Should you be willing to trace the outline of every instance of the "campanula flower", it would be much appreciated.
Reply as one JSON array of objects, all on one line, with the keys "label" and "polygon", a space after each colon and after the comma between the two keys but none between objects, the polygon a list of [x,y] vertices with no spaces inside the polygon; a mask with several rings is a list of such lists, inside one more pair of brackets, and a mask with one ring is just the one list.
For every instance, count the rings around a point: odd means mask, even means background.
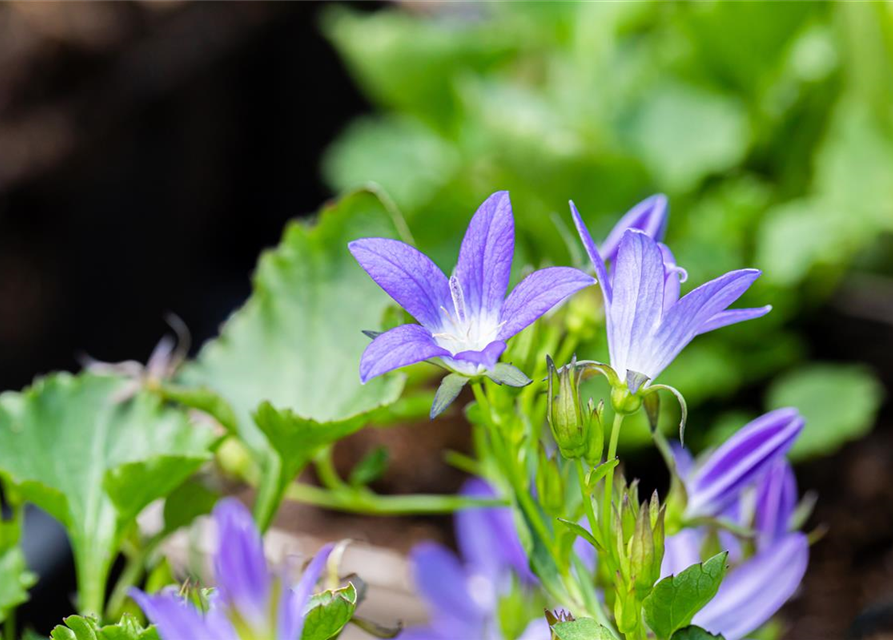
[{"label": "campanula flower", "polygon": [[217,587],[212,597],[208,611],[202,612],[179,596],[175,590],[168,590],[151,596],[135,589],[131,595],[152,623],[156,624],[161,640],[251,640],[259,638],[274,640],[299,640],[304,625],[305,610],[331,550],[331,546],[324,547],[311,562],[296,585],[289,588],[271,572],[265,557],[262,538],[246,508],[234,499],[223,499],[214,509],[219,541],[213,564]]},{"label": "campanula flower", "polygon": [[514,224],[508,192],[496,192],[483,203],[471,221],[461,246],[458,263],[452,276],[448,278],[428,257],[409,245],[392,239],[366,238],[350,242],[349,249],[361,266],[381,288],[420,323],[403,325],[376,336],[363,353],[360,364],[360,376],[362,383],[392,370],[426,360],[436,359],[450,370],[465,376],[479,376],[492,369],[506,348],[506,341],[572,294],[595,283],[593,278],[574,268],[552,267],[534,272],[521,281],[506,298],[514,250]]},{"label": "campanula flower", "polygon": [[[731,501],[705,501],[713,506],[711,512],[757,532],[755,554],[745,558],[744,547],[728,531],[719,531],[719,547],[730,552],[729,559],[734,565],[723,581],[716,596],[694,616],[693,623],[728,640],[738,640],[767,622],[795,592],[805,573],[808,562],[808,540],[805,534],[790,529],[797,501],[796,479],[783,453],[789,446],[787,431],[798,432],[802,427],[802,419],[793,409],[780,409],[755,420],[736,434],[698,470],[684,450],[676,450],[677,470],[682,476],[719,479],[726,473],[729,481],[716,480],[724,487],[721,491],[709,491],[713,496],[726,495]],[[710,537],[707,527],[685,528],[666,540],[666,551],[661,570],[662,577],[675,574],[704,559],[701,551]],[[754,434],[761,432],[763,438],[760,444]]]},{"label": "campanula flower", "polygon": [[640,387],[658,376],[694,337],[721,327],[765,315],[772,307],[732,310],[728,309],[750,286],[761,273],[755,269],[744,269],[730,272],[699,287],[680,298],[680,285],[687,277],[685,270],[678,266],[671,251],[657,239],[664,228],[665,218],[645,229],[630,225],[624,229],[617,245],[611,273],[607,272],[606,261],[614,255],[613,242],[605,244],[606,254],[600,253],[572,201],[571,210],[581,239],[593,265],[603,293],[605,308],[611,366],[621,381],[626,381],[631,392],[636,393]]},{"label": "campanula flower", "polygon": [[[505,637],[498,620],[498,602],[517,582],[530,586],[536,581],[529,569],[526,555],[514,527],[510,510],[506,508],[473,508],[458,512],[455,518],[460,557],[437,543],[422,543],[412,550],[411,559],[416,587],[429,609],[430,621],[426,626],[407,629],[401,636],[404,640],[454,640],[458,639],[491,640],[516,640]],[[548,640],[551,634],[544,618],[538,617],[528,624],[518,640]],[[470,480],[463,489],[463,495],[491,498],[495,495],[491,487],[481,480]]]},{"label": "campanula flower", "polygon": [[[689,517],[704,516],[718,516],[739,498],[743,490],[754,485],[784,457],[804,427],[804,420],[797,410],[792,408],[782,408],[767,413],[744,426],[711,454],[706,461],[683,478],[688,496],[686,513]],[[773,488],[773,496],[766,496],[765,501],[779,500]],[[778,482],[784,485],[784,473],[775,471],[782,474]],[[777,526],[772,522],[764,525],[771,528]]]}]

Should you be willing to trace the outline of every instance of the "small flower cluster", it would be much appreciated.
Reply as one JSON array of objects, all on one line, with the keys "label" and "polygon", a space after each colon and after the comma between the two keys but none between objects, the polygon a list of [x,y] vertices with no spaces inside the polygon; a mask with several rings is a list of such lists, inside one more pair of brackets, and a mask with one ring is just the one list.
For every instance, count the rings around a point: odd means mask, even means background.
[{"label": "small flower cluster", "polygon": [[[567,267],[552,267],[529,274],[506,298],[514,244],[512,213],[507,193],[495,193],[480,208],[469,225],[454,274],[448,279],[426,256],[398,241],[371,238],[350,243],[352,254],[375,281],[418,322],[377,335],[361,357],[361,381],[426,360],[448,369],[431,417],[456,398],[464,382],[472,382],[480,412],[468,415],[481,434],[478,439],[483,473],[510,498],[511,507],[461,512],[456,520],[461,559],[437,545],[422,545],[413,553],[416,581],[432,612],[431,625],[407,632],[415,640],[444,640],[448,638],[541,639],[564,637],[559,627],[570,624],[596,625],[609,637],[670,639],[687,624],[735,640],[763,625],[798,588],[808,561],[808,537],[796,530],[801,518],[793,472],[784,457],[805,424],[796,409],[779,409],[754,420],[697,464],[681,443],[687,412],[682,392],[654,381],[696,336],[767,314],[771,307],[729,309],[761,275],[755,268],[732,271],[680,295],[687,275],[663,241],[668,219],[666,197],[654,195],[627,212],[598,248],[573,203],[570,211],[596,277]],[[484,378],[502,385],[509,381],[500,358],[507,349],[506,341],[577,292],[597,282],[602,292],[610,363],[574,359],[562,368],[547,360],[548,397],[542,419],[549,424],[553,443],[535,449],[541,435],[532,405],[498,393]],[[618,438],[623,418],[644,409],[674,479],[665,505],[656,495],[639,504],[636,482],[614,484]],[[675,620],[652,595],[677,588],[670,577],[695,568],[719,549],[731,568],[713,581],[714,596],[696,605],[687,619]],[[526,599],[537,587],[551,605],[567,606],[570,613],[507,627],[499,612],[521,592]],[[657,427],[659,408],[657,391],[671,391],[681,404],[680,444],[668,443]],[[605,427],[605,404],[582,399],[581,382],[596,372],[608,379],[614,421],[609,435]],[[477,481],[465,491],[485,496],[493,490]],[[596,619],[577,622],[573,608]],[[576,483],[566,472],[576,465]]]}]

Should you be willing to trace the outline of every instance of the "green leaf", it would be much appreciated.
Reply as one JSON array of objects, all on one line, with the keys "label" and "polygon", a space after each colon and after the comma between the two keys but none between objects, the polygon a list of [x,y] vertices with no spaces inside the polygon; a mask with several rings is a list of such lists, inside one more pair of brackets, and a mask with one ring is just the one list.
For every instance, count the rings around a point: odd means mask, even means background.
[{"label": "green leaf", "polygon": [[[595,548],[599,550],[603,550],[604,546],[589,530],[577,523],[561,518],[556,519],[563,525],[571,531],[574,535],[582,538]],[[589,499],[588,497],[583,499]]]},{"label": "green leaf", "polygon": [[220,497],[218,493],[214,491],[197,479],[193,478],[187,481],[168,495],[165,501],[163,513],[165,531],[170,533],[190,524],[198,517],[210,513]]},{"label": "green leaf", "polygon": [[794,460],[832,453],[846,442],[862,437],[871,429],[883,399],[883,389],[874,376],[864,368],[852,365],[815,364],[796,370],[775,381],[768,393],[767,403],[770,409],[788,406],[796,407],[804,416],[806,424],[789,454]]},{"label": "green leaf", "polygon": [[328,640],[338,635],[353,616],[357,606],[357,592],[352,583],[338,590],[329,590],[313,596],[310,603],[310,608],[306,615],[304,627],[301,640]]},{"label": "green leaf", "polygon": [[0,557],[0,622],[5,621],[10,612],[20,605],[26,602],[29,598],[28,590],[37,582],[37,576],[28,570],[25,559],[20,547],[15,546],[4,551]]},{"label": "green leaf", "polygon": [[126,613],[118,624],[102,626],[92,617],[70,616],[64,620],[65,625],[56,626],[51,634],[51,640],[159,640],[159,636],[154,627],[144,628],[135,617]]},{"label": "green leaf", "polygon": [[76,376],[60,373],[40,380],[21,393],[8,392],[0,395],[0,472],[19,492],[24,499],[46,510],[66,528],[73,546],[78,575],[80,611],[98,614],[102,607],[109,569],[125,531],[143,508],[151,502],[172,492],[207,459],[214,437],[210,430],[191,424],[184,412],[166,407],[156,395],[142,391],[128,401],[117,400],[128,380],[86,373]]},{"label": "green leaf", "polygon": [[352,193],[324,208],[314,226],[295,221],[288,225],[278,247],[261,255],[253,281],[254,290],[248,301],[225,324],[219,337],[203,346],[196,362],[188,366],[182,374],[182,383],[208,387],[227,400],[235,412],[239,436],[259,455],[269,454],[267,442],[250,416],[264,400],[314,424],[335,423],[351,420],[398,399],[404,382],[401,374],[378,378],[362,386],[358,374],[359,358],[369,342],[362,329],[376,329],[391,300],[356,263],[346,247],[351,240],[364,237],[399,237],[406,232],[402,219],[377,191],[366,189]]},{"label": "green leaf", "polygon": [[529,385],[532,381],[526,374],[516,367],[508,363],[500,362],[495,365],[493,369],[486,374],[489,378],[498,384],[514,387],[523,387]]},{"label": "green leaf", "polygon": [[723,552],[702,563],[693,565],[674,576],[670,576],[657,583],[650,594],[643,600],[643,610],[646,622],[659,638],[670,638],[675,631],[690,624],[693,616],[714,597],[725,575],[727,568],[727,552]]},{"label": "green leaf", "polygon": [[555,637],[559,640],[614,640],[613,634],[606,628],[590,618],[579,618],[568,622],[560,622],[551,627]]},{"label": "green leaf", "polygon": [[723,635],[714,635],[697,626],[689,626],[675,632],[671,638],[671,640],[724,640]]},{"label": "green leaf", "polygon": [[441,414],[457,397],[468,381],[468,377],[455,373],[450,373],[442,379],[434,398],[430,411],[430,418],[432,420]]},{"label": "green leaf", "polygon": [[366,454],[352,470],[349,477],[349,484],[355,487],[365,486],[378,479],[384,474],[387,468],[389,457],[387,448],[380,446]]}]

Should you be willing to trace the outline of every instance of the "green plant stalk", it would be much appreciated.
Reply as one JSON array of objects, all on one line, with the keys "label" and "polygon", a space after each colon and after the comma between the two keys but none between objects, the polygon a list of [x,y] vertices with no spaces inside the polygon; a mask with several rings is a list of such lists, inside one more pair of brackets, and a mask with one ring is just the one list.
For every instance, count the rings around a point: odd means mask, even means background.
[{"label": "green plant stalk", "polygon": [[[604,497],[602,507],[602,517],[603,541],[609,540],[610,534],[610,523],[613,486],[614,470],[605,475],[604,492]],[[611,433],[608,452],[606,460],[613,460],[616,456],[620,432],[624,418],[623,413],[615,413]]]},{"label": "green plant stalk", "polygon": [[15,610],[11,610],[8,614],[4,623],[4,640],[17,640],[17,633],[16,614]]},{"label": "green plant stalk", "polygon": [[282,478],[282,462],[276,454],[268,453],[266,463],[263,468],[253,509],[254,519],[261,532],[265,532],[270,526],[278,510],[286,490],[285,483]]},{"label": "green plant stalk", "polygon": [[115,585],[106,607],[105,620],[112,622],[119,620],[123,615],[129,589],[137,584],[145,573],[146,565],[150,555],[154,552],[166,537],[165,532],[162,531],[148,539],[144,545],[135,553],[128,557],[124,568]]},{"label": "green plant stalk", "polygon": [[598,522],[592,504],[591,496],[587,493],[586,488],[585,472],[582,460],[578,458],[576,461],[576,469],[585,513],[592,532],[598,531]]},{"label": "green plant stalk", "polygon": [[346,512],[373,515],[420,515],[449,514],[462,509],[472,507],[491,507],[508,506],[508,502],[502,499],[474,498],[452,495],[430,495],[420,494],[414,495],[382,496],[366,490],[339,490],[335,491],[302,483],[290,483],[285,493],[287,498],[307,504]]},{"label": "green plant stalk", "polygon": [[100,615],[104,609],[105,593],[109,570],[107,562],[102,560],[90,561],[83,557],[79,557],[75,549],[77,583],[78,587],[78,612],[82,615]]}]

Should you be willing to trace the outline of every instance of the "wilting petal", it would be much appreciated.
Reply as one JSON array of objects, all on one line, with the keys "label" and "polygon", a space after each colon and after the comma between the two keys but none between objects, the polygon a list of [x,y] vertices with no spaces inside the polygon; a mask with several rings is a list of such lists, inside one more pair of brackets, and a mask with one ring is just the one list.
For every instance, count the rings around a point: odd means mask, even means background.
[{"label": "wilting petal", "polygon": [[469,225],[462,243],[457,266],[454,273],[461,285],[469,315],[474,316],[498,315],[507,291],[514,250],[514,224],[508,191],[501,191],[493,194],[481,205]]},{"label": "wilting petal", "polygon": [[129,593],[151,623],[156,625],[161,640],[238,640],[235,630],[219,613],[210,613],[206,618],[191,605],[181,598],[172,590],[154,595],[149,595],[137,589],[132,589]]},{"label": "wilting petal", "polygon": [[401,367],[413,364],[435,357],[451,355],[449,351],[437,345],[429,331],[420,325],[408,324],[396,327],[376,337],[365,349],[360,362],[360,380],[364,383],[370,379]]},{"label": "wilting petal", "polygon": [[642,371],[653,379],[666,367],[699,332],[700,328],[740,297],[760,275],[760,270],[745,269],[731,272],[702,285],[690,292],[667,310],[653,339],[649,345],[649,365],[652,369]]},{"label": "wilting petal", "polygon": [[472,621],[482,619],[484,614],[468,593],[467,575],[464,568],[453,553],[441,545],[435,543],[425,542],[414,547],[410,555],[416,588],[429,607],[432,617],[438,621],[451,619]]},{"label": "wilting petal", "polygon": [[602,290],[607,308],[612,299],[612,289],[605,263],[582,218],[573,201],[569,203],[576,228],[586,251],[593,265],[596,275],[597,280]]},{"label": "wilting petal", "polygon": [[665,550],[661,568],[661,578],[678,574],[685,569],[702,561],[700,553],[703,538],[703,532],[697,529],[686,528],[665,539]]},{"label": "wilting petal", "polygon": [[772,310],[771,304],[761,307],[729,310],[721,311],[705,322],[698,329],[697,334],[699,335],[733,324],[761,317]]},{"label": "wilting petal", "polygon": [[349,243],[348,248],[360,265],[381,288],[420,323],[434,333],[440,328],[445,317],[441,307],[451,309],[452,305],[448,280],[441,270],[426,256],[414,248],[397,240],[378,238],[364,238]]},{"label": "wilting petal", "polygon": [[690,516],[701,515],[717,515],[741,494],[743,489],[754,484],[777,460],[785,455],[804,426],[804,420],[795,409],[785,408],[770,412],[753,421],[737,432],[712,454],[702,467],[698,469],[687,486],[689,497],[687,511]]},{"label": "wilting petal", "polygon": [[333,548],[334,544],[326,544],[316,555],[306,568],[297,584],[291,589],[284,589],[282,600],[280,605],[277,636],[278,640],[297,640],[301,638],[305,617],[305,610]]},{"label": "wilting petal", "polygon": [[614,270],[613,299],[608,311],[611,318],[611,327],[609,333],[609,346],[612,365],[621,379],[625,379],[628,370],[643,374],[654,380],[659,371],[654,371],[652,365],[654,358],[651,338],[661,318],[664,298],[665,274],[662,254],[656,242],[641,231],[627,229],[621,241]]},{"label": "wilting petal", "polygon": [[[510,507],[494,507],[492,508],[466,508],[457,513],[454,520],[458,545],[466,564],[475,571],[485,576],[493,583],[499,583],[502,578],[513,572],[529,583],[537,581],[529,569],[528,560],[515,528]],[[482,480],[475,478],[464,483],[461,494],[465,496],[484,498],[496,497],[496,493],[489,484]]]},{"label": "wilting petal", "polygon": [[240,613],[241,617],[257,628],[262,628],[266,625],[270,605],[271,577],[265,557],[262,538],[248,509],[233,497],[218,502],[213,512],[218,534],[218,549],[214,559],[215,575],[217,588],[225,604]]},{"label": "wilting petal", "polygon": [[600,254],[606,262],[615,259],[621,239],[627,229],[639,229],[660,243],[665,235],[668,218],[668,204],[667,197],[662,194],[656,194],[637,204],[622,217],[608,235],[605,241],[600,248]]},{"label": "wilting petal", "polygon": [[469,364],[482,367],[487,370],[491,370],[507,347],[506,343],[500,340],[489,343],[483,350],[478,351],[474,350],[469,350],[458,353],[451,357],[451,360],[469,363]]},{"label": "wilting petal", "polygon": [[567,267],[551,267],[534,272],[522,280],[513,290],[503,305],[500,320],[503,324],[499,334],[500,340],[506,340],[518,333],[565,299],[580,290],[595,283],[593,278],[579,270]]},{"label": "wilting petal", "polygon": [[738,640],[764,623],[792,596],[801,582],[808,563],[808,541],[803,533],[793,533],[761,552],[733,571],[724,579],[716,596],[700,611],[694,616],[693,623],[715,634],[721,634],[728,640]]},{"label": "wilting petal", "polygon": [[791,518],[796,508],[797,500],[797,487],[795,477],[789,463],[783,458],[777,460],[759,483],[757,493],[757,501],[755,519],[755,527],[758,533],[757,542],[760,548],[770,545],[787,534]]}]

